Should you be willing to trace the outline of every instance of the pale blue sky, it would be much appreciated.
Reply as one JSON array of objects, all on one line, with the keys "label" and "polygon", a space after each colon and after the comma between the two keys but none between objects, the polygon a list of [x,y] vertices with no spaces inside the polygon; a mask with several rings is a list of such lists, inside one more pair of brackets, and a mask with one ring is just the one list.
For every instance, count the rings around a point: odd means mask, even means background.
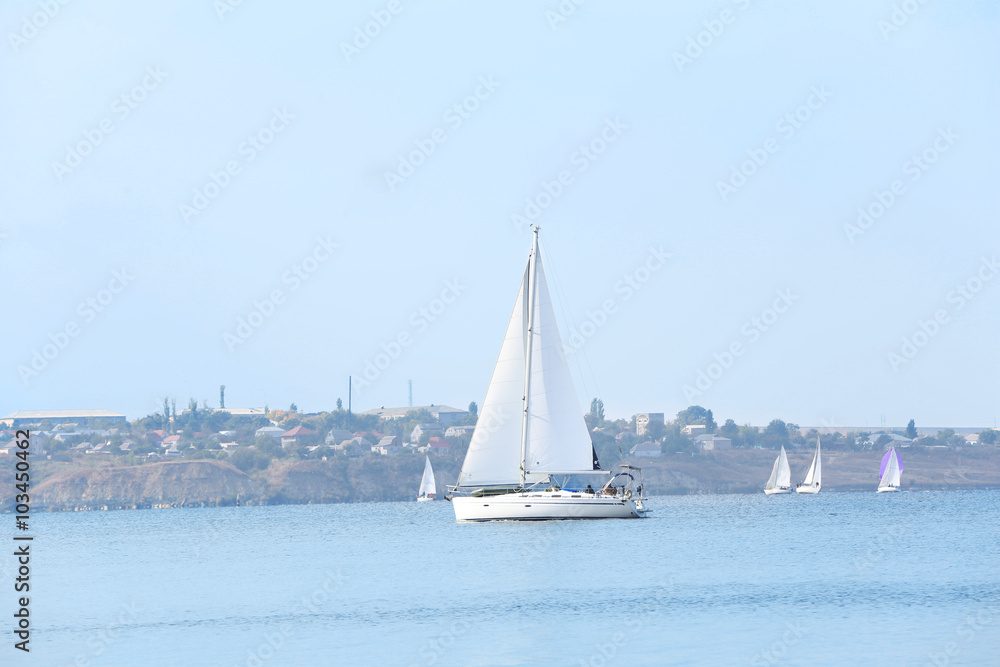
[{"label": "pale blue sky", "polygon": [[[614,310],[573,357],[582,404],[600,394],[611,417],[656,410],[671,414],[695,401],[720,417],[761,424],[775,416],[804,425],[905,424],[987,426],[998,416],[1000,280],[987,280],[970,300],[949,295],[1000,252],[997,185],[1000,49],[996,3],[929,2],[885,35],[894,2],[869,0],[806,6],[792,2],[585,2],[564,22],[549,24],[560,3],[407,2],[349,62],[342,49],[389,2],[281,4],[247,0],[220,18],[212,1],[69,3],[45,21],[36,2],[13,0],[2,5],[0,267],[6,300],[0,409],[107,408],[136,417],[159,409],[163,396],[217,400],[218,384],[226,384],[228,405],[329,409],[390,341],[402,334],[410,343],[368,386],[355,388],[355,409],[406,404],[409,378],[416,403],[481,404],[531,242],[510,220],[565,169],[572,180],[538,218],[564,314],[577,328],[609,298]],[[849,240],[844,228],[897,179],[905,189],[874,224]],[[723,202],[717,183],[770,139],[768,160]],[[275,289],[283,300],[244,343],[224,339]],[[436,149],[391,192],[384,174],[433,135]],[[231,160],[239,170],[197,216],[180,212]],[[653,247],[672,257],[633,293],[615,285],[646,262]],[[940,308],[944,321],[905,364],[890,359]],[[34,354],[75,324],[78,333],[36,375],[27,373]],[[53,165],[95,130],[102,141],[70,171]],[[779,290],[791,290],[791,305],[755,337],[751,317],[765,317]],[[424,326],[420,308],[435,308],[447,281],[458,281],[457,298]],[[679,69],[675,56],[707,29],[702,53]],[[743,351],[720,375],[712,360],[735,342]],[[592,161],[576,151],[602,134],[613,139]],[[293,270],[316,252],[314,272],[297,286]],[[777,122],[811,101],[794,133]],[[479,89],[466,119],[447,112]],[[927,150],[935,162],[916,172],[906,162]],[[124,267],[126,283],[119,293],[101,293]],[[700,371],[717,376],[689,401]],[[111,300],[91,318],[87,298]],[[268,144],[252,151],[244,141],[257,134]],[[316,239],[339,246],[330,257]]]}]

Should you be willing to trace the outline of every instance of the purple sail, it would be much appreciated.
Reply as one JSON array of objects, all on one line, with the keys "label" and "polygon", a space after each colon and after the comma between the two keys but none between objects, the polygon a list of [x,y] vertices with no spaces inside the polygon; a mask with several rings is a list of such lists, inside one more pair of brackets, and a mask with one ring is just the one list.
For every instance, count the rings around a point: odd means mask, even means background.
[{"label": "purple sail", "polygon": [[[880,471],[880,477],[884,477],[885,471],[888,464],[890,454],[891,454],[896,450],[890,449],[883,457],[881,462]],[[904,472],[903,471],[903,465],[900,457],[897,451],[896,454],[896,458],[900,473]]]}]

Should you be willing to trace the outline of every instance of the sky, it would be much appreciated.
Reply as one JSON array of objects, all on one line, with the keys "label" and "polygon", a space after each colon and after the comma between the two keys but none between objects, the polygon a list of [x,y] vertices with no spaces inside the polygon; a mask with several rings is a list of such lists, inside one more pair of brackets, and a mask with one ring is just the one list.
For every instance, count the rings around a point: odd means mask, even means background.
[{"label": "sky", "polygon": [[451,2],[270,3],[232,0],[59,3],[9,0],[0,9],[5,44],[0,49],[0,272],[6,309],[0,369],[0,411],[103,408],[138,417],[160,410],[164,396],[216,406],[221,383],[229,406],[331,410],[354,376],[353,409],[406,405],[412,379],[414,405],[482,403],[537,224],[582,407],[600,396],[610,418],[703,405],[721,419],[762,425],[775,418],[809,426],[993,426],[1000,411],[1000,243],[997,177],[1000,48],[996,3],[853,1],[817,4],[786,1],[461,3]]}]

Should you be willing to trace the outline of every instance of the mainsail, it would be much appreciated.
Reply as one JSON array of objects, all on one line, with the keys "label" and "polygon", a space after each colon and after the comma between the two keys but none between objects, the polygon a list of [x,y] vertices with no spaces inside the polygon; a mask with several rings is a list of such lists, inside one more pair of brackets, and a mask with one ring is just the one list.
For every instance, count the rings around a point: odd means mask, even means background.
[{"label": "mainsail", "polygon": [[459,486],[507,485],[520,483],[523,445],[524,481],[529,484],[544,480],[548,474],[591,471],[595,468],[591,439],[581,411],[558,329],[536,238],[514,306],[478,421],[458,481]]},{"label": "mainsail", "polygon": [[821,467],[820,444],[819,439],[817,439],[817,448],[812,462],[806,474],[803,484],[807,486],[815,484],[817,485],[821,484]]},{"label": "mainsail", "polygon": [[791,473],[789,464],[784,447],[782,445],[777,463],[777,473],[776,482],[778,487],[787,488],[791,486]]},{"label": "mainsail", "polygon": [[879,488],[893,487],[898,488],[900,483],[902,468],[902,464],[897,452],[894,448],[890,449],[883,458],[881,466],[881,472]]},{"label": "mainsail", "polygon": [[418,492],[418,496],[432,496],[436,495],[436,485],[433,471],[429,457],[425,457],[425,466],[421,483]]}]

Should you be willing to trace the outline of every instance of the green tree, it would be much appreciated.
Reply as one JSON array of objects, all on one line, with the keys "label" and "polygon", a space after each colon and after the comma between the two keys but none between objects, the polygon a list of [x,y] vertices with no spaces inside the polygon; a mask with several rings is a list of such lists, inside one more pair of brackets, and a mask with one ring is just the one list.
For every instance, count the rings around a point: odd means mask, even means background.
[{"label": "green tree", "polygon": [[917,438],[917,432],[914,419],[910,419],[908,423],[904,432],[904,436],[912,440]]},{"label": "green tree", "polygon": [[588,426],[588,430],[592,430],[596,427],[600,426],[604,420],[604,416],[603,401],[597,398],[593,398],[591,403],[590,410],[585,416],[585,420]]},{"label": "green tree", "polygon": [[666,436],[668,431],[666,425],[656,420],[651,420],[646,426],[644,437],[655,442],[658,442]]},{"label": "green tree", "polygon": [[711,410],[707,410],[701,406],[695,405],[687,408],[677,413],[676,420],[682,427],[686,425],[698,424],[705,425],[707,431],[714,431],[717,427]]},{"label": "green tree", "polygon": [[289,411],[292,412],[297,412],[298,410],[297,405],[294,403],[293,402],[290,406]]},{"label": "green tree", "polygon": [[473,419],[476,419],[478,416],[478,407],[476,401],[471,401],[468,407],[468,411]]},{"label": "green tree", "polygon": [[779,419],[773,419],[765,429],[763,435],[765,446],[772,449],[776,449],[790,444],[788,428],[785,422]]},{"label": "green tree", "polygon": [[219,397],[220,410],[225,410],[225,391],[226,385],[220,385],[220,399]]},{"label": "green tree", "polygon": [[752,448],[756,446],[760,434],[758,427],[752,426],[750,424],[746,424],[739,427],[740,438],[739,447]]},{"label": "green tree", "polygon": [[738,439],[740,432],[739,428],[732,419],[727,419],[723,425],[718,431],[718,434],[734,441]]},{"label": "green tree", "polygon": [[996,444],[998,440],[998,431],[994,429],[988,429],[980,432],[978,441],[980,444],[991,445]]},{"label": "green tree", "polygon": [[339,411],[343,410],[343,403],[341,398],[338,398],[336,402],[336,409]]}]

